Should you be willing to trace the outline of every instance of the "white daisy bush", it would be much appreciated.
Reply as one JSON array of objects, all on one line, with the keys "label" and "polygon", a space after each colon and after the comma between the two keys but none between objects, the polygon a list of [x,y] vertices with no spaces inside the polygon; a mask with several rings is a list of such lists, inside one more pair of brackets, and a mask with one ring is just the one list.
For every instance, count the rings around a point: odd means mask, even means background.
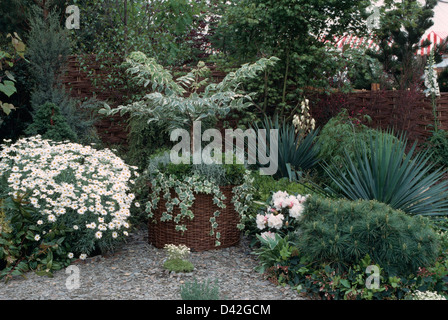
[{"label": "white daisy bush", "polygon": [[113,249],[114,245],[128,235],[130,211],[131,206],[136,204],[134,194],[129,191],[138,174],[135,167],[129,166],[109,149],[97,150],[92,147],[69,142],[57,142],[43,139],[39,136],[21,139],[11,145],[3,144],[0,151],[0,177],[7,189],[7,196],[13,199],[26,199],[26,203],[32,208],[32,220],[35,225],[32,229],[33,241],[44,243],[52,232],[64,230],[64,242],[70,249],[65,253],[66,257],[84,259],[96,249],[104,251]]},{"label": "white daisy bush", "polygon": [[440,294],[436,292],[426,291],[420,291],[416,290],[418,291],[413,292],[412,297],[413,300],[446,300],[445,296],[441,295]]},{"label": "white daisy bush", "polygon": [[301,218],[305,207],[305,203],[309,195],[291,195],[284,191],[278,191],[273,194],[268,207],[264,212],[256,215],[256,224],[262,238],[274,238],[276,234],[284,235],[287,234],[288,230],[294,230]]}]

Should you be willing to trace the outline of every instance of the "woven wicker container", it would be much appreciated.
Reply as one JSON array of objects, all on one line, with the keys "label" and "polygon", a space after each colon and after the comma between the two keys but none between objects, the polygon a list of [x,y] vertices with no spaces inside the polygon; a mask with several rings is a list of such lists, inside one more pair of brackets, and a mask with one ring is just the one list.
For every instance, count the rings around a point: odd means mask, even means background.
[{"label": "woven wicker container", "polygon": [[[233,186],[220,187],[221,191],[226,197],[224,201],[226,208],[220,208],[213,203],[213,195],[195,193],[195,200],[191,208],[190,208],[194,214],[194,218],[192,220],[185,218],[182,223],[186,225],[187,229],[184,233],[175,229],[176,224],[172,221],[161,222],[160,219],[164,211],[166,211],[165,202],[163,198],[160,199],[157,210],[155,210],[154,215],[148,222],[148,242],[158,248],[163,248],[165,244],[185,245],[193,251],[201,251],[212,250],[236,245],[240,242],[241,231],[236,227],[240,220],[239,214],[235,211],[233,203],[231,203]],[[210,219],[216,210],[220,210],[220,215],[216,219],[218,226],[215,230],[215,234],[210,236],[211,226]],[[220,233],[220,246],[215,246],[216,238],[216,232]],[[176,206],[173,211],[173,216],[180,214],[180,209]]]}]

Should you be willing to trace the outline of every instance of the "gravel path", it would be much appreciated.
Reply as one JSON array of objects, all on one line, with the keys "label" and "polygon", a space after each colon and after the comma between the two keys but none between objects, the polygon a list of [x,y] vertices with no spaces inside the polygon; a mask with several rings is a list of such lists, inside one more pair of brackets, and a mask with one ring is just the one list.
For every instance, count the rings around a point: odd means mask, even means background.
[{"label": "gravel path", "polygon": [[79,274],[80,284],[79,288],[69,289],[72,282],[66,280],[74,277],[69,270],[62,270],[55,272],[53,278],[43,277],[30,272],[26,274],[27,279],[16,277],[7,283],[0,282],[0,299],[43,300],[180,300],[180,285],[195,278],[201,281],[217,279],[220,290],[225,299],[234,300],[305,300],[289,287],[278,287],[264,279],[262,275],[252,269],[258,264],[244,238],[238,246],[217,250],[191,253],[190,260],[195,265],[195,270],[190,273],[178,275],[165,271],[162,267],[165,256],[163,249],[158,249],[147,243],[147,232],[145,228],[141,228],[130,235],[129,241],[118,249],[115,254],[107,257],[99,256],[89,258],[85,261],[76,261],[72,266],[79,268]]}]

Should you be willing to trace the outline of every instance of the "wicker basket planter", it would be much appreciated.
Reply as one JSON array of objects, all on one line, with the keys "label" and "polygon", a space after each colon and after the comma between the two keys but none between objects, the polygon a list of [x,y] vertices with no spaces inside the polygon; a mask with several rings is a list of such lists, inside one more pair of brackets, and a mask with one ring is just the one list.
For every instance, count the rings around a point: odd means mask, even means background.
[{"label": "wicker basket planter", "polygon": [[[175,223],[172,221],[160,221],[162,214],[166,209],[164,199],[160,199],[158,207],[155,211],[153,216],[148,223],[148,242],[158,248],[163,248],[165,244],[185,245],[193,251],[201,251],[212,250],[236,245],[240,242],[241,232],[237,227],[240,217],[231,201],[233,194],[232,192],[233,186],[224,186],[219,188],[226,198],[224,201],[226,208],[219,208],[213,201],[213,195],[201,193],[194,193],[195,198],[193,206],[191,208],[194,214],[194,219],[185,219],[186,231],[182,232],[175,230]],[[216,247],[216,235],[210,235],[211,225],[210,218],[216,210],[220,210],[220,214],[216,219],[218,226],[215,232],[220,232],[220,245]],[[180,213],[180,209],[175,206],[173,214],[175,215]],[[174,195],[174,191],[172,191],[172,196]]]}]

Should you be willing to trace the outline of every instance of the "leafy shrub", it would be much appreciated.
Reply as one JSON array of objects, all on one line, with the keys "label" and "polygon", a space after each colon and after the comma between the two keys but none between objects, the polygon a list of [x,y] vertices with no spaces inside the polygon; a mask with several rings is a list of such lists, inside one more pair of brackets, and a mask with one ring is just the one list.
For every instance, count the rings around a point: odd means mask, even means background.
[{"label": "leafy shrub", "polygon": [[375,138],[378,134],[377,130],[368,128],[368,127],[361,123],[359,119],[351,117],[346,109],[343,109],[342,111],[328,121],[319,134],[318,139],[320,146],[319,158],[324,162],[338,164],[343,161],[346,153],[353,159],[358,144],[364,145],[368,143],[371,137]]},{"label": "leafy shrub", "polygon": [[266,209],[270,202],[275,190],[283,191],[291,195],[298,195],[307,194],[309,190],[302,183],[291,181],[287,178],[282,178],[278,180],[274,179],[272,176],[266,175],[261,175],[256,171],[252,173],[253,180],[252,184],[253,188],[253,200],[250,204],[250,208],[249,213],[243,221],[245,231],[247,236],[252,237],[253,243],[257,242],[256,234],[260,232],[256,223],[256,215],[260,213],[265,213]]},{"label": "leafy shrub", "polygon": [[[8,235],[2,234],[3,239],[26,237],[26,241],[31,241],[38,247],[51,240],[66,247],[71,257],[78,256],[83,259],[97,249],[103,252],[113,250],[115,245],[128,235],[129,224],[127,220],[130,215],[129,209],[133,203],[134,195],[128,191],[137,174],[134,167],[129,167],[108,149],[98,151],[90,147],[72,143],[59,143],[36,136],[22,139],[9,146],[3,145],[0,154],[0,177],[4,183],[5,197],[11,198],[10,202],[20,198],[23,209],[6,211],[7,220],[11,222],[12,233]],[[19,254],[29,254],[28,250]],[[15,254],[12,259],[20,259]]]},{"label": "leafy shrub", "polygon": [[448,215],[448,208],[447,191],[448,181],[442,181],[443,173],[440,169],[433,170],[434,164],[429,163],[428,151],[414,154],[416,147],[415,143],[406,155],[406,140],[402,135],[397,143],[396,137],[386,133],[380,133],[375,139],[370,138],[367,144],[357,143],[352,157],[347,151],[340,168],[333,162],[333,166],[324,166],[325,171],[334,183],[338,186],[340,194],[352,200],[362,199],[369,200],[376,200],[387,204],[395,209],[399,209],[409,214],[440,215]]},{"label": "leafy shrub", "polygon": [[287,178],[282,178],[278,180],[274,179],[272,176],[260,175],[257,170],[252,173],[253,180],[252,184],[253,188],[253,201],[251,201],[248,215],[245,218],[243,222],[246,235],[252,238],[253,243],[257,242],[256,236],[260,231],[257,226],[256,221],[256,216],[257,214],[266,212],[266,209],[270,202],[275,190],[279,190],[287,193],[291,195],[307,194],[309,190],[301,183],[295,181],[291,181]]},{"label": "leafy shrub", "polygon": [[181,284],[180,290],[181,300],[220,300],[220,292],[219,287],[216,280],[212,285],[209,279],[204,282],[198,282],[196,278],[192,281],[189,281],[182,285]]},{"label": "leafy shrub", "polygon": [[425,147],[430,150],[430,158],[434,165],[438,167],[442,166],[444,167],[448,167],[448,133],[444,130],[440,129],[436,131],[433,131],[431,136],[426,143]]},{"label": "leafy shrub", "polygon": [[[367,255],[346,269],[337,268],[325,261],[313,261],[297,248],[297,236],[295,241],[291,241],[290,234],[283,238],[277,234],[276,237],[265,237],[260,240],[260,247],[254,252],[258,255],[259,265],[256,269],[264,274],[269,280],[277,285],[288,285],[309,298],[314,298],[338,300],[388,300],[424,298],[437,298],[448,297],[448,234],[445,229],[441,229],[436,232],[440,243],[438,257],[436,262],[426,267],[418,268],[416,273],[405,276],[392,274],[375,262]],[[420,294],[417,292],[431,292],[430,296]],[[376,276],[378,280],[372,279],[372,275]],[[367,287],[368,282],[371,286]]]},{"label": "leafy shrub", "polygon": [[406,275],[417,272],[419,267],[425,267],[434,263],[438,255],[439,243],[436,235],[430,224],[428,218],[421,216],[410,216],[387,205],[376,201],[351,201],[343,199],[335,200],[326,199],[316,196],[311,196],[306,202],[300,229],[301,233],[298,244],[300,252],[314,261],[324,262],[342,270],[347,270],[349,266],[357,263],[367,255],[371,257],[373,261],[383,267],[389,273],[399,275]]},{"label": "leafy shrub", "polygon": [[41,231],[39,219],[40,215],[35,208],[29,205],[27,197],[16,197],[8,196],[1,201],[1,209],[5,214],[8,225],[0,234],[0,261],[2,266],[0,272],[0,279],[10,280],[13,276],[20,275],[30,270],[34,271],[39,275],[51,275],[52,270],[58,270],[70,264],[71,260],[68,255],[69,249],[63,239],[72,231],[62,224],[53,229]]},{"label": "leafy shrub", "polygon": [[270,198],[274,192],[274,190],[281,190],[293,195],[302,194],[307,194],[307,189],[303,184],[293,181],[291,181],[287,178],[283,178],[276,180],[272,176],[266,175],[261,175],[257,172],[253,173],[254,180],[253,185],[255,189],[254,200],[260,201],[268,204]]},{"label": "leafy shrub", "polygon": [[298,254],[297,248],[294,242],[288,237],[290,235],[282,236],[277,233],[273,233],[272,235],[257,235],[260,241],[260,246],[254,250],[254,254],[258,257],[259,265],[254,269],[260,273],[264,273],[271,268],[274,267],[287,264],[287,263],[291,257]]}]

